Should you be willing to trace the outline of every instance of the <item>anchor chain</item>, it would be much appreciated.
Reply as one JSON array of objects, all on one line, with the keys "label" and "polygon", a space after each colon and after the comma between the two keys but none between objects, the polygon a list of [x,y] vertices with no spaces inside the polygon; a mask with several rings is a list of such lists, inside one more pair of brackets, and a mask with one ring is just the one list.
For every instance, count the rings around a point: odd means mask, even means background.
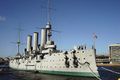
[{"label": "anchor chain", "polygon": [[87,64],[88,68],[89,68],[93,75],[94,76],[99,80],[103,80],[97,76],[91,68],[90,65],[90,63],[88,62],[81,63],[79,62],[80,65],[84,65]]}]

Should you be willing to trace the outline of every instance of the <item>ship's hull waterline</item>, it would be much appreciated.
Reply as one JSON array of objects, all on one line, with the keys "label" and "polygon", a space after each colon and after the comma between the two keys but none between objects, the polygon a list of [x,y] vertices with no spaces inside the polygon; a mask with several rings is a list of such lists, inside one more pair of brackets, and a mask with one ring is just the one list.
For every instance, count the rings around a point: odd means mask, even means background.
[{"label": "ship's hull waterline", "polygon": [[19,71],[23,71],[24,73],[24,71],[29,72],[34,72],[32,73],[37,72],[39,75],[39,73],[42,74],[55,75],[65,76],[78,77],[96,77],[93,75],[97,75],[95,76],[100,77],[98,73],[86,72],[73,72],[59,71],[54,71],[42,70],[38,71],[34,70],[19,70],[14,68],[13,70]]}]

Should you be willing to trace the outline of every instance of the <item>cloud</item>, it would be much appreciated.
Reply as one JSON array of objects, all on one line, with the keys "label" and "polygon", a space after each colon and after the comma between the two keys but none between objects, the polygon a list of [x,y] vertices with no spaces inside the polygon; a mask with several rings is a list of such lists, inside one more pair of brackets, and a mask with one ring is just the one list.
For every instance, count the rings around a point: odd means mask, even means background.
[{"label": "cloud", "polygon": [[0,21],[6,21],[6,17],[2,16],[0,16]]}]

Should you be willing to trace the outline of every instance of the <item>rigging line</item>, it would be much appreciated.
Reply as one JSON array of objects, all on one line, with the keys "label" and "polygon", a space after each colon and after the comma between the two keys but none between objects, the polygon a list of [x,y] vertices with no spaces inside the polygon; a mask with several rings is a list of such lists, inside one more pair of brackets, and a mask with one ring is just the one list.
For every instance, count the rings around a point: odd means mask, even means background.
[{"label": "rigging line", "polygon": [[50,10],[51,12],[50,8],[51,10],[50,5],[50,0],[48,0],[47,9],[48,14],[47,15],[48,22],[50,22],[51,18],[50,17]]},{"label": "rigging line", "polygon": [[88,65],[88,67],[91,71],[94,76],[99,80],[103,80],[97,76],[90,67],[90,65]]}]

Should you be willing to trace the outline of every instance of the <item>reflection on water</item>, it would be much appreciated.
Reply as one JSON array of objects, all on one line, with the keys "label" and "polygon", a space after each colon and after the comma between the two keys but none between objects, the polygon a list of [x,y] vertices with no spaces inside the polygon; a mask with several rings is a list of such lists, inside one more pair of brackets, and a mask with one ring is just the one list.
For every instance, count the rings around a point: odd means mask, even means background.
[{"label": "reflection on water", "polygon": [[0,73],[0,80],[98,80],[94,78],[78,77],[64,76],[52,75],[43,74],[37,73],[28,72],[18,71],[14,71],[11,73],[3,74],[1,75]]},{"label": "reflection on water", "polygon": [[118,66],[111,67],[109,66],[105,66],[107,67],[104,66],[102,67],[98,67],[98,70],[102,80],[116,80],[120,79],[120,67]]},{"label": "reflection on water", "polygon": [[19,77],[24,77],[21,79],[28,80],[98,80],[94,78],[86,78],[84,77],[85,78],[81,77],[83,78],[79,77],[75,77],[65,76],[51,75],[44,74],[36,73],[26,72],[22,73],[24,72],[20,72],[16,75]]},{"label": "reflection on water", "polygon": [[[78,77],[65,76],[51,75],[43,74],[31,72],[19,71],[9,71],[9,72],[2,74],[4,73],[1,74],[0,72],[0,80],[99,80],[95,78]],[[101,74],[101,79],[104,80],[118,80],[119,77],[120,79],[120,74],[111,73],[111,72],[105,70],[100,67],[98,69],[100,76]],[[120,67],[105,67],[108,69],[115,71],[120,72]]]}]

